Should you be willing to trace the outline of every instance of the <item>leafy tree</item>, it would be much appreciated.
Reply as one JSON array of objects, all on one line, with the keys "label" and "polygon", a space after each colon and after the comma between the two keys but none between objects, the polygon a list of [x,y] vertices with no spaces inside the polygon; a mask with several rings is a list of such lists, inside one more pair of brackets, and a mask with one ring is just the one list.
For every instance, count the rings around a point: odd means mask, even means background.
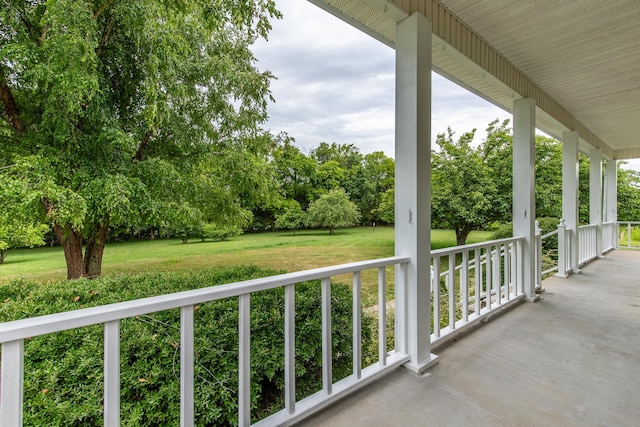
[{"label": "leafy tree", "polygon": [[317,165],[315,161],[301,152],[294,144],[294,139],[285,134],[279,136],[281,143],[273,152],[273,163],[276,170],[276,175],[282,189],[284,198],[297,201],[304,210],[313,199],[313,186],[316,181]]},{"label": "leafy tree", "polygon": [[340,166],[338,162],[334,160],[331,160],[318,166],[316,176],[316,181],[314,186],[314,190],[316,197],[327,192],[341,187],[341,185],[345,182],[347,175],[347,171]]},{"label": "leafy tree", "polygon": [[395,190],[392,188],[383,193],[381,196],[381,200],[378,208],[376,211],[376,215],[383,221],[387,223],[391,224],[395,223]]},{"label": "leafy tree", "polygon": [[[261,190],[276,188],[268,183],[257,186],[253,184],[266,180],[259,167],[268,155],[268,137],[256,126],[265,119],[271,74],[257,71],[249,46],[259,37],[265,37],[270,27],[268,19],[279,16],[272,0],[209,3],[192,0],[174,2],[143,0],[133,2],[57,0],[52,1],[36,0],[27,2],[11,0],[3,3],[0,16],[0,173],[6,173],[5,166],[16,165],[22,172],[21,178],[31,190],[30,200],[39,201],[39,212],[52,227],[64,250],[69,278],[100,276],[103,251],[110,227],[160,227],[173,217],[172,206],[189,206],[200,211],[204,219],[221,218],[228,214],[239,215],[249,207],[241,205],[262,198]],[[246,165],[241,181],[234,172],[239,164]]]},{"label": "leafy tree", "polygon": [[367,154],[363,157],[363,161],[361,165],[357,167],[345,184],[345,189],[349,194],[351,199],[358,207],[362,215],[362,221],[367,224],[382,220],[378,213],[383,194],[390,189],[394,189],[394,181],[395,165],[394,160],[388,157],[383,152],[379,151]]},{"label": "leafy tree", "polygon": [[450,128],[447,135],[439,134],[436,141],[441,150],[432,152],[432,219],[436,227],[453,228],[456,233],[456,240],[458,245],[464,245],[468,235],[474,228],[484,226],[492,221],[497,215],[495,201],[498,195],[492,172],[482,156],[482,149],[471,146],[475,131],[464,133],[457,141],[453,140],[453,133]]},{"label": "leafy tree", "polygon": [[295,231],[300,228],[305,224],[306,218],[306,214],[302,209],[299,203],[292,200],[290,204],[283,214],[279,215],[276,220],[275,224],[278,229],[282,229],[293,230],[293,234],[295,235]]},{"label": "leafy tree", "polygon": [[340,188],[328,192],[312,203],[309,207],[307,213],[307,222],[310,226],[323,227],[329,228],[330,235],[334,235],[334,228],[346,227],[354,225],[360,220],[360,214],[357,207],[349,198],[344,189]]},{"label": "leafy tree", "polygon": [[325,142],[321,142],[317,148],[311,151],[310,157],[316,161],[319,166],[332,161],[336,162],[338,166],[344,170],[350,170],[355,168],[362,163],[362,155],[357,147],[352,144],[343,144],[333,143],[329,144]]},{"label": "leafy tree", "polygon": [[634,170],[624,169],[621,163],[618,166],[618,196],[617,215],[619,220],[628,221],[637,221],[640,217],[640,172]]},{"label": "leafy tree", "polygon": [[[32,203],[28,197],[29,189],[24,187],[24,183],[20,180],[13,179],[9,173],[0,176],[0,265],[5,261],[8,250],[15,248],[39,246],[44,244],[44,236],[49,230],[49,226],[39,221],[37,216],[33,214],[31,207]],[[16,172],[15,166],[11,166],[12,172]]]}]

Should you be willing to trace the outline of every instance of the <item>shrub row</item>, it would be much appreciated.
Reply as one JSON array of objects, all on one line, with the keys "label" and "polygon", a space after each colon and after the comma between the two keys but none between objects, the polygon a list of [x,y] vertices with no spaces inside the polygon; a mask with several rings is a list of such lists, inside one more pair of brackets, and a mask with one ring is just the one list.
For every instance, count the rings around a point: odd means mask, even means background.
[{"label": "shrub row", "polygon": [[[98,426],[103,424],[103,326],[88,327],[25,340],[25,426]],[[121,410],[123,426],[146,426],[179,425],[180,312],[176,309],[123,320],[121,324]],[[17,279],[0,287],[1,322],[129,300],[272,275],[277,273],[247,266],[194,272],[149,273],[88,281],[54,282],[43,285]],[[238,355],[238,299],[228,299],[205,303],[195,307],[195,369],[196,425],[237,425]],[[252,294],[251,301],[251,407],[254,421],[282,408],[284,392],[284,296],[283,288]],[[298,400],[322,389],[321,311],[319,282],[296,284],[296,379]],[[349,286],[334,283],[332,287],[332,334],[334,381],[348,376],[352,368],[352,298]],[[371,348],[371,321],[364,315],[362,336],[364,348]]]}]

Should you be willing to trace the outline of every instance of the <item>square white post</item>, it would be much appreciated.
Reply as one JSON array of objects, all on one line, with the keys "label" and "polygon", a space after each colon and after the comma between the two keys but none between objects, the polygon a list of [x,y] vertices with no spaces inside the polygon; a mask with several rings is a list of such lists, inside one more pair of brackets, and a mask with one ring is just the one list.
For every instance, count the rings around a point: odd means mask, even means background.
[{"label": "square white post", "polygon": [[539,297],[535,292],[536,275],[535,262],[535,175],[535,103],[533,98],[525,98],[514,102],[514,120],[513,131],[514,135],[513,152],[513,235],[519,237],[524,237],[521,269],[522,273],[524,292],[528,301],[536,301]]},{"label": "square white post", "polygon": [[596,251],[597,257],[602,258],[602,193],[603,189],[602,184],[602,151],[599,149],[592,149],[590,152],[590,192],[589,203],[590,225],[597,225],[596,238]]},{"label": "square white post", "polygon": [[[565,258],[568,272],[579,273],[579,235],[578,231],[579,221],[579,135],[577,131],[563,133],[563,137],[562,160],[563,164],[562,168],[562,214],[567,232],[570,236],[569,241],[569,258]],[[566,251],[566,245],[564,249],[559,247],[559,251]]]},{"label": "square white post", "polygon": [[412,258],[406,269],[406,292],[399,304],[405,314],[406,347],[411,359],[405,366],[416,373],[421,373],[436,362],[436,356],[430,353],[430,301],[431,287],[430,278],[431,166],[431,65],[432,25],[423,15],[415,13],[398,24],[396,32],[396,129],[395,152],[395,253],[399,256],[406,256]]},{"label": "square white post", "polygon": [[604,218],[606,222],[614,223],[612,234],[611,236],[612,240],[612,245],[614,249],[618,249],[618,240],[617,227],[615,224],[617,221],[617,160],[607,159],[605,177],[605,213]]}]

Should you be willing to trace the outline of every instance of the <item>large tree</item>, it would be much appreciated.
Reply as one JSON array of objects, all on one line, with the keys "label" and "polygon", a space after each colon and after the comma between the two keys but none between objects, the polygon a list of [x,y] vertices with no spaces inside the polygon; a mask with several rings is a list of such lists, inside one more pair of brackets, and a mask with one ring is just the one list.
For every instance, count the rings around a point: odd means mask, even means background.
[{"label": "large tree", "polygon": [[[20,169],[20,178],[32,189],[31,196],[39,201],[40,211],[52,227],[64,249],[69,278],[99,276],[107,233],[111,227],[162,226],[186,205],[202,211],[203,217],[240,215],[239,200],[256,199],[251,194],[258,178],[237,182],[228,178],[236,168],[259,175],[260,169],[242,166],[264,160],[268,146],[258,124],[265,120],[271,74],[257,70],[249,46],[259,37],[266,37],[270,18],[278,15],[273,0],[236,0],[214,3],[197,0],[166,1],[3,0],[0,17],[0,174]],[[257,193],[272,186],[260,185]]]},{"label": "large tree", "polygon": [[432,221],[436,227],[450,228],[455,230],[457,245],[464,245],[468,235],[474,228],[485,226],[496,218],[498,211],[495,203],[499,195],[492,172],[482,155],[483,151],[481,147],[473,147],[472,143],[475,131],[465,133],[455,140],[453,131],[449,129],[447,135],[443,134],[438,135],[436,142],[440,149],[432,152]]},{"label": "large tree", "polygon": [[335,228],[348,227],[355,225],[360,221],[360,213],[356,205],[350,201],[349,197],[341,187],[330,191],[323,195],[317,200],[310,204],[307,213],[307,222],[309,226],[321,227],[328,228],[331,235],[333,235]]}]

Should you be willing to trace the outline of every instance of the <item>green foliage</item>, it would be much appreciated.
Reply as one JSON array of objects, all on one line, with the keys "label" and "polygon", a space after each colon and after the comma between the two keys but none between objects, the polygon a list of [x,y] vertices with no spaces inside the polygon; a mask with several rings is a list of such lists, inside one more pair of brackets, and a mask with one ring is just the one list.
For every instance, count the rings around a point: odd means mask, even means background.
[{"label": "green foliage", "polygon": [[432,152],[432,221],[435,227],[452,228],[456,231],[457,245],[465,244],[467,236],[474,228],[484,226],[493,220],[498,214],[495,201],[499,198],[498,190],[492,172],[484,158],[482,147],[475,148],[471,145],[474,135],[474,131],[463,134],[457,141],[453,140],[453,132],[450,128],[447,135],[439,134],[436,142],[441,150]]},{"label": "green foliage", "polygon": [[293,230],[293,233],[304,225],[306,221],[306,215],[298,202],[292,201],[289,206],[284,213],[278,216],[275,223],[277,229],[282,229]]},{"label": "green foliage", "polygon": [[49,230],[49,226],[39,221],[38,216],[31,211],[32,203],[28,196],[29,191],[20,180],[14,179],[10,174],[0,175],[0,265],[5,261],[8,250],[18,248],[40,246],[44,244],[44,236]]},{"label": "green foliage", "polygon": [[[67,426],[102,426],[103,372],[102,325],[31,338],[25,341],[25,425]],[[179,328],[180,310],[168,310],[121,321],[121,404],[124,426],[179,425]],[[5,301],[0,310],[0,322],[100,305],[266,276],[275,273],[252,267],[238,267],[228,269],[145,274],[101,279],[92,281],[52,282],[45,286],[19,279],[0,287],[0,298]],[[238,303],[236,297],[195,306],[195,373],[196,425],[237,425],[238,354]],[[282,408],[284,384],[284,289],[253,293],[251,301],[251,407],[254,421]],[[296,285],[296,379],[298,399],[322,389],[321,312],[320,284],[316,281]],[[351,374],[351,340],[352,298],[348,285],[332,284],[333,362],[335,380]],[[363,315],[363,348],[371,348],[370,319]]]},{"label": "green foliage", "polygon": [[354,226],[360,219],[360,214],[356,205],[350,200],[343,188],[330,191],[323,195],[309,206],[307,213],[307,221],[310,226],[329,228],[330,234],[333,234],[335,228]]},{"label": "green foliage", "polygon": [[381,195],[381,199],[378,210],[376,212],[380,219],[385,222],[391,224],[395,223],[395,191],[392,187]]},{"label": "green foliage", "polygon": [[[258,127],[265,120],[271,74],[257,70],[250,46],[259,37],[266,37],[270,28],[269,19],[279,16],[273,0],[205,3],[199,1],[161,2],[146,0],[131,2],[84,2],[68,0],[26,2],[6,1],[0,11],[0,79],[2,90],[0,117],[0,176],[9,174],[30,189],[31,208],[52,226],[66,251],[70,278],[89,274],[82,262],[101,258],[107,229],[130,229],[161,228],[176,218],[174,206],[186,206],[182,212],[199,211],[203,221],[223,223],[269,201],[277,192],[267,160],[273,137]],[[87,250],[82,254],[83,239]]]},{"label": "green foliage", "polygon": [[634,221],[640,220],[640,172],[633,170],[625,169],[621,161],[618,167],[618,174],[617,215],[619,220]]},{"label": "green foliage", "polygon": [[205,224],[202,228],[202,232],[200,236],[203,241],[206,239],[210,239],[214,241],[223,241],[227,240],[232,237],[242,234],[242,229],[238,227],[230,226],[222,226],[215,224]]}]

